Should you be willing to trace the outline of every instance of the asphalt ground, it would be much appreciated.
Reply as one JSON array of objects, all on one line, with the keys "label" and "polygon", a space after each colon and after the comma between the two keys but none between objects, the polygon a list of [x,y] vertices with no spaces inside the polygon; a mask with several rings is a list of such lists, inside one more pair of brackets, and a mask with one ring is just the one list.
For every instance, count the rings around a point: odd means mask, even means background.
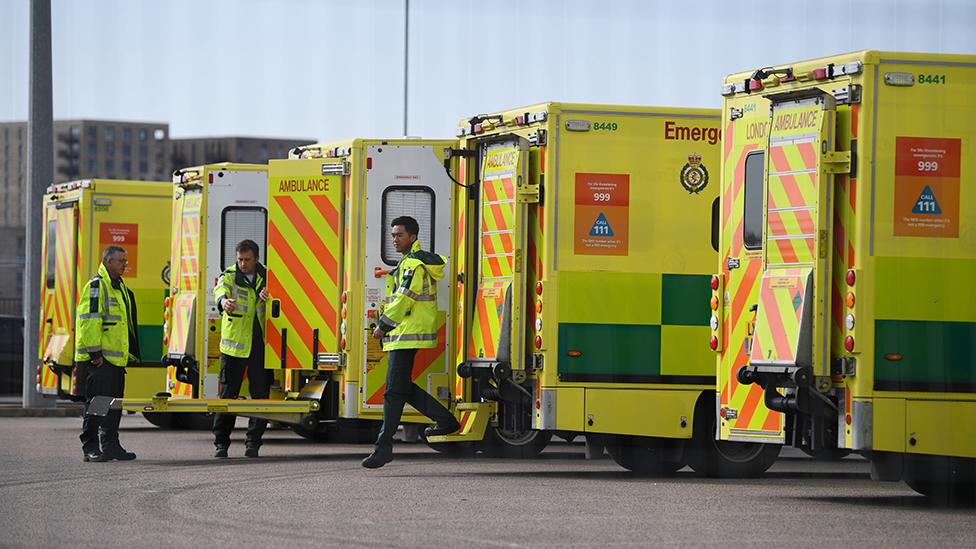
[{"label": "asphalt ground", "polygon": [[698,478],[688,468],[669,478],[637,478],[608,459],[585,460],[583,446],[556,441],[536,460],[452,459],[419,444],[397,443],[395,461],[378,470],[364,470],[359,463],[371,446],[308,442],[285,430],[268,430],[260,459],[243,458],[243,429],[235,431],[230,460],[213,460],[211,434],[199,431],[162,431],[135,414],[123,417],[121,441],[140,457],[132,462],[83,463],[79,440],[80,418],[0,418],[0,547],[171,547],[230,546],[357,547],[686,546],[784,545],[806,547],[976,546],[976,509],[940,507],[902,484],[870,481],[868,464],[858,458],[819,463],[789,450],[762,479],[724,480]]}]

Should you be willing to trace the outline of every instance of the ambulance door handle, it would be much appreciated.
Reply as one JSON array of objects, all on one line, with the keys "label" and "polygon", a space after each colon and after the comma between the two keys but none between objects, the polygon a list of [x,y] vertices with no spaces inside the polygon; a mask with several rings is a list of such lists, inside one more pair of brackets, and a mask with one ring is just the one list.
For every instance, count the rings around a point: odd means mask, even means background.
[{"label": "ambulance door handle", "polygon": [[280,314],[280,300],[274,299],[273,298],[271,306],[271,314],[272,318],[279,318]]}]

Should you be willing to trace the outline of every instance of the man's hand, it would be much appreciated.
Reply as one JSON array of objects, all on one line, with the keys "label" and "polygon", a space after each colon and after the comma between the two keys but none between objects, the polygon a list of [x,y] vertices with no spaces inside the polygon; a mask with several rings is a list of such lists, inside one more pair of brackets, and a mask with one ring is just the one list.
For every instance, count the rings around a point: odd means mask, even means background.
[{"label": "man's hand", "polygon": [[104,361],[103,357],[99,357],[91,360],[91,364],[96,367],[100,367]]},{"label": "man's hand", "polygon": [[261,292],[259,293],[259,297],[262,301],[266,301],[270,298],[267,288],[262,288]]},{"label": "man's hand", "polygon": [[221,301],[223,310],[228,313],[233,313],[236,309],[236,303],[234,299],[226,298]]},{"label": "man's hand", "polygon": [[373,330],[372,336],[373,338],[378,340],[382,340],[385,335],[384,331],[378,327]]}]

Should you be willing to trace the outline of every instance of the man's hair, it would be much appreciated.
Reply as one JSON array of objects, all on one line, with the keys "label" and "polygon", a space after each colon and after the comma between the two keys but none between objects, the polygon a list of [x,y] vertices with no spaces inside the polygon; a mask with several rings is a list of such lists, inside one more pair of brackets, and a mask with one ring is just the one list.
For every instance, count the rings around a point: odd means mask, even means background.
[{"label": "man's hair", "polygon": [[126,253],[125,249],[121,247],[112,245],[114,246],[108,246],[104,251],[102,257],[102,264],[107,263],[110,257],[118,253]]},{"label": "man's hair", "polygon": [[394,219],[391,223],[391,227],[394,227],[398,225],[403,226],[409,235],[419,235],[419,224],[413,217],[407,216],[401,216]]},{"label": "man's hair", "polygon": [[239,242],[235,247],[235,251],[239,253],[249,251],[253,253],[255,257],[259,257],[259,248],[256,242],[250,239],[246,239]]}]

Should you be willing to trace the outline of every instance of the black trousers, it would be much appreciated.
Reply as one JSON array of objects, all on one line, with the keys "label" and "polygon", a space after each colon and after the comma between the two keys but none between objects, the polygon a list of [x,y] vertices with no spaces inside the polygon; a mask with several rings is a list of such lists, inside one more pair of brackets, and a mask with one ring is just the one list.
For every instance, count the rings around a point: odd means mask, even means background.
[{"label": "black trousers", "polygon": [[122,410],[110,410],[106,416],[97,416],[88,413],[88,409],[93,398],[97,396],[124,397],[125,369],[111,364],[106,360],[99,366],[95,366],[88,361],[79,364],[79,369],[87,370],[85,383],[86,393],[86,405],[82,432],[80,436],[84,453],[92,453],[102,451],[121,451],[118,431]]},{"label": "black trousers", "polygon": [[[219,397],[223,399],[238,398],[242,383],[246,370],[248,375],[250,397],[256,399],[268,399],[273,373],[269,370],[264,369],[264,343],[255,338],[249,358],[233,357],[222,353],[219,377]],[[215,413],[213,427],[214,443],[217,448],[228,448],[230,444],[230,436],[236,421],[236,416],[232,414]],[[250,418],[246,436],[246,447],[260,447],[263,435],[267,426],[267,420],[256,418]]]},{"label": "black trousers", "polygon": [[384,394],[383,425],[375,445],[377,453],[392,453],[393,437],[400,423],[404,406],[407,402],[424,415],[440,424],[449,424],[456,421],[452,413],[431,395],[412,382],[412,371],[417,349],[401,349],[388,352],[388,368],[386,380],[386,389]]}]

